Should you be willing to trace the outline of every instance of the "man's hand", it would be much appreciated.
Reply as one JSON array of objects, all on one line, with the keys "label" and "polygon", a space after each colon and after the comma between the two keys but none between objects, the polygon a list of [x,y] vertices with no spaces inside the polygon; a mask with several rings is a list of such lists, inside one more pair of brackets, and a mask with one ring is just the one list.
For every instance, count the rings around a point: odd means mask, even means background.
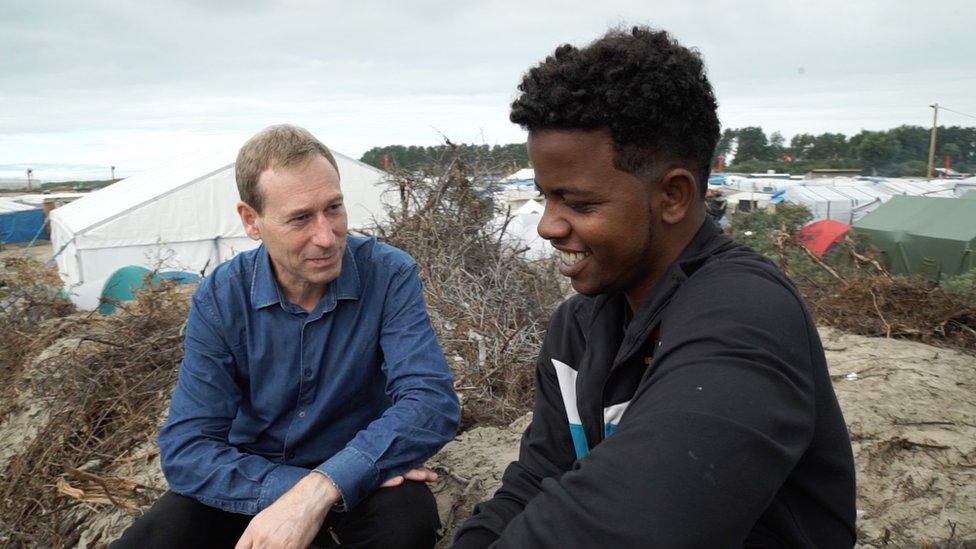
[{"label": "man's hand", "polygon": [[234,549],[284,548],[293,549],[304,549],[310,545],[321,527],[329,510],[341,497],[337,489],[328,478],[318,472],[312,472],[252,519]]},{"label": "man's hand", "polygon": [[401,485],[405,480],[409,480],[421,482],[434,482],[438,479],[438,475],[436,473],[425,467],[418,467],[420,468],[412,469],[401,475],[396,476],[388,480],[381,485],[381,488],[395,487]]}]

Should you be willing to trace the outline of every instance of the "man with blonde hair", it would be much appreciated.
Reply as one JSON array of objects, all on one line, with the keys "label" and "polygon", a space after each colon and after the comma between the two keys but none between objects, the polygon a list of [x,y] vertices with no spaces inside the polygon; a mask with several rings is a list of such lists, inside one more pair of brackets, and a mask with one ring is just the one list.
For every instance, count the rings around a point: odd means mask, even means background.
[{"label": "man with blonde hair", "polygon": [[237,156],[236,175],[241,200],[236,207],[248,236],[263,243],[219,267],[200,284],[193,298],[186,330],[185,352],[168,419],[159,436],[162,467],[171,489],[115,543],[117,547],[300,547],[341,545],[345,547],[431,547],[439,524],[433,497],[425,483],[437,477],[421,465],[455,435],[460,412],[450,373],[426,312],[416,265],[406,253],[375,240],[349,235],[337,164],[329,149],[302,128],[282,124],[263,130],[248,141]]}]

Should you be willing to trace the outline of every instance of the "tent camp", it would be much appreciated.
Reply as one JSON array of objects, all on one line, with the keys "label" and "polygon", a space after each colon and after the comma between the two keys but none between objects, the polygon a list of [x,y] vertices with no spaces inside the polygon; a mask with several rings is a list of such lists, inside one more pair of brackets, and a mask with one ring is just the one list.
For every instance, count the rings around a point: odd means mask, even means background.
[{"label": "tent camp", "polygon": [[896,196],[853,225],[855,232],[866,237],[871,244],[880,251],[886,267],[894,274],[921,274],[936,281],[968,271],[976,266],[976,221],[976,201],[925,197]]},{"label": "tent camp", "polygon": [[40,207],[23,204],[9,199],[0,199],[0,243],[16,243],[29,242],[38,237],[43,230],[44,222],[44,214]]},{"label": "tent camp", "polygon": [[953,189],[955,196],[960,197],[976,192],[976,177],[965,178],[954,182]]},{"label": "tent camp", "polygon": [[732,208],[732,212],[750,212],[767,208],[771,202],[773,195],[767,193],[745,191],[732,194],[726,197],[726,201]]},{"label": "tent camp", "polygon": [[822,258],[827,252],[851,230],[851,227],[843,223],[830,219],[826,219],[807,224],[798,230],[795,236],[800,243],[818,258]]},{"label": "tent camp", "polygon": [[941,197],[953,197],[955,184],[939,181],[912,180],[892,179],[881,179],[877,181],[877,185],[892,195],[918,196]]},{"label": "tent camp", "polygon": [[832,219],[846,224],[853,223],[890,198],[891,194],[869,182],[861,182],[848,180],[845,184],[831,185],[816,184],[812,185],[799,185],[788,188],[781,195],[783,201],[805,206],[813,215],[814,220]]},{"label": "tent camp", "polygon": [[[177,163],[160,170],[126,179],[97,191],[51,212],[51,241],[61,276],[79,307],[94,308],[105,280],[121,267],[131,265],[191,272],[208,272],[237,253],[258,246],[243,231],[236,209],[239,198],[235,180],[235,153],[229,151]],[[385,173],[333,151],[339,170],[350,229],[365,228],[384,214],[381,198]]]}]

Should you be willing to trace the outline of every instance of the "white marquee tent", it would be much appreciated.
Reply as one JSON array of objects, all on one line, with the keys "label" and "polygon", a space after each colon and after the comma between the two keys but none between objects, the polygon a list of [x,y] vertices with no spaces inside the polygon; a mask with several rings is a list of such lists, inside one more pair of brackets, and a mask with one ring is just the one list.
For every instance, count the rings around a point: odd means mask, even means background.
[{"label": "white marquee tent", "polygon": [[910,180],[904,179],[881,179],[876,184],[892,195],[920,196],[939,197],[953,197],[953,190],[954,184],[950,182],[940,181]]},{"label": "white marquee tent", "polygon": [[850,225],[892,197],[887,191],[869,182],[859,182],[853,181],[845,184],[831,185],[799,185],[786,189],[781,198],[787,202],[806,206],[813,215],[813,221],[831,219]]},{"label": "white marquee tent", "polygon": [[[556,252],[550,243],[538,234],[537,228],[544,212],[545,206],[534,200],[529,200],[513,212],[502,238],[516,249],[521,251],[522,257],[530,261],[546,259],[552,257]],[[499,218],[496,222],[503,221]]]},{"label": "white marquee tent", "polygon": [[[84,308],[94,308],[105,280],[117,269],[129,265],[207,273],[237,253],[256,247],[258,243],[245,236],[235,206],[239,199],[234,172],[236,152],[228,152],[188,160],[157,171],[125,179],[52,211],[50,216],[52,245],[60,274],[77,305]],[[385,215],[382,203],[384,172],[333,151],[338,167],[351,229],[363,228]]]}]

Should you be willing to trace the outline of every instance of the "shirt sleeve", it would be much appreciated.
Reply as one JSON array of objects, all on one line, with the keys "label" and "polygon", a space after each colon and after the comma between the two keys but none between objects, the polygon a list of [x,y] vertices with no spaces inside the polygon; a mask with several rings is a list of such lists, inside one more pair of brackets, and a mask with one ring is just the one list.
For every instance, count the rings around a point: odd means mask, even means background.
[{"label": "shirt sleeve", "polygon": [[216,316],[207,292],[210,286],[206,280],[194,295],[189,312],[184,345],[185,351],[170,407],[169,417],[158,437],[162,468],[172,491],[226,511],[254,515],[269,505],[306,475],[310,473],[309,469],[274,463],[262,457],[242,452],[228,442],[228,434],[243,396],[234,379],[235,363],[231,350],[215,327]]},{"label": "shirt sleeve", "polygon": [[422,285],[413,262],[398,268],[391,280],[384,309],[379,343],[384,357],[382,368],[386,379],[386,392],[394,404],[356,435],[344,448],[316,468],[334,481],[342,496],[343,503],[339,510],[352,508],[386,480],[421,465],[456,435],[461,410],[453,386],[453,378],[436,338],[424,303]]},{"label": "shirt sleeve", "polygon": [[666,547],[740,547],[812,440],[815,415],[807,318],[795,295],[776,283],[757,284],[755,279],[729,277],[728,283],[690,287],[670,306],[673,313],[662,325],[661,342],[648,375],[642,381],[616,431],[565,472],[542,479],[537,495],[510,521],[497,539],[466,547],[568,547],[597,545],[615,547],[661,546]]}]

